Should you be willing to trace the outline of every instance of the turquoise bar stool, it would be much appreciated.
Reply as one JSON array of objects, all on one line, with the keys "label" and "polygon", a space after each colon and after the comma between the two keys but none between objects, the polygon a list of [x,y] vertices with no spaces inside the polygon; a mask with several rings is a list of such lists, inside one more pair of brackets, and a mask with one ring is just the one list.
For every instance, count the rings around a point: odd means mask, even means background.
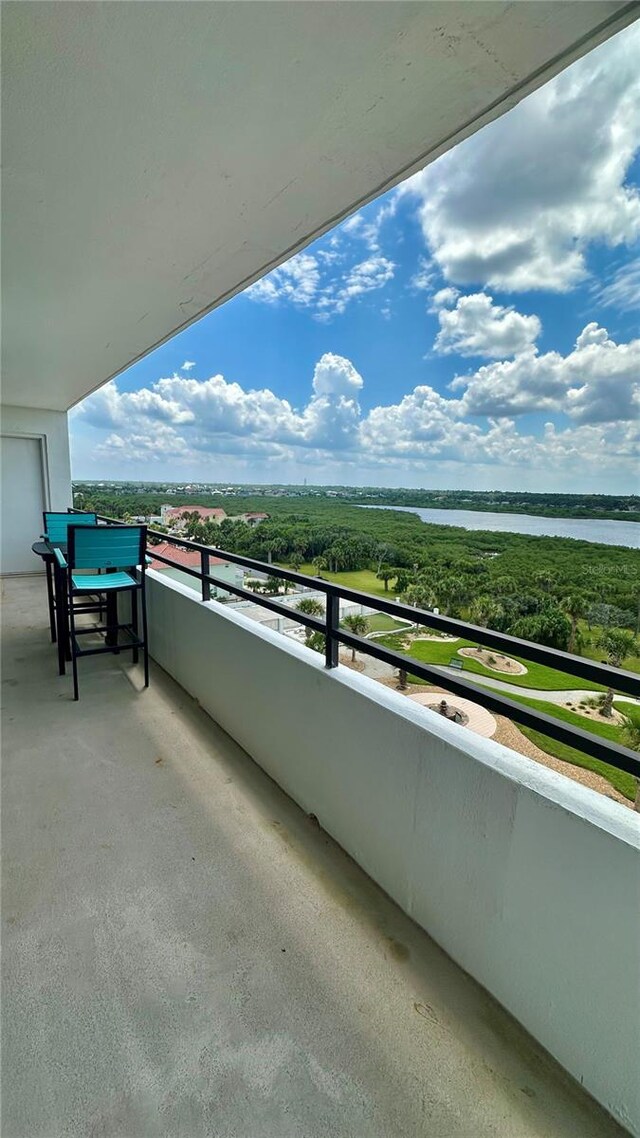
[{"label": "turquoise bar stool", "polygon": [[43,517],[44,532],[42,536],[44,540],[48,541],[52,544],[58,544],[67,545],[67,532],[70,525],[89,525],[95,527],[97,523],[97,517],[96,513],[71,514],[67,512],[44,511]]},{"label": "turquoise bar stool", "polygon": [[[81,524],[97,526],[97,514],[89,512],[85,515],[75,516],[69,512],[53,511],[44,511],[42,540],[50,546],[58,543],[65,551],[67,540],[67,532],[69,524]],[[56,603],[54,585],[52,573],[53,555],[51,550],[43,550],[38,544],[37,551],[45,563],[48,605],[50,621],[51,639],[55,643],[57,638],[56,623]]]},{"label": "turquoise bar stool", "polygon": [[[76,514],[68,527],[67,556],[57,547],[54,551],[59,567],[67,573],[68,609],[75,701],[79,698],[77,661],[79,657],[132,649],[134,664],[139,660],[139,649],[143,650],[145,687],[149,687],[148,646],[146,596],[146,527],[125,525],[109,526],[74,524]],[[105,625],[77,627],[73,602],[87,593],[105,598],[107,614]],[[131,594],[131,616],[129,623],[119,623],[117,603],[119,593]],[[97,633],[105,633],[104,643],[101,647],[80,648],[80,637]],[[139,631],[138,610],[138,594],[142,618],[142,636]]]}]

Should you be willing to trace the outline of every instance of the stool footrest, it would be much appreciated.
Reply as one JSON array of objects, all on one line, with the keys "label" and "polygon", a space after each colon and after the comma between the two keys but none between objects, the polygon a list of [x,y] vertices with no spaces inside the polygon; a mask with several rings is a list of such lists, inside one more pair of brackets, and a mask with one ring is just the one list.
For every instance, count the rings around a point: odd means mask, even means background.
[{"label": "stool footrest", "polygon": [[[95,626],[85,629],[75,629],[74,650],[76,656],[95,655],[105,653],[111,653],[133,649],[139,649],[144,647],[144,642],[138,635],[130,624],[120,624],[109,626]],[[78,636],[100,633],[115,633],[124,632],[128,638],[121,643],[118,635],[117,642],[90,648],[81,648],[78,641]]]}]

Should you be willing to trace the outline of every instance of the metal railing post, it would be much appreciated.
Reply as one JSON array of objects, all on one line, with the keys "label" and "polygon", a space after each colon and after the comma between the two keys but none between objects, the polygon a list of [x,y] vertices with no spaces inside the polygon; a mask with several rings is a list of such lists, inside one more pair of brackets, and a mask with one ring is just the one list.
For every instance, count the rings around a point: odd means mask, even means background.
[{"label": "metal railing post", "polygon": [[209,580],[207,579],[210,571],[210,556],[209,551],[201,550],[200,553],[202,580],[202,601],[209,601],[211,598],[211,588]]},{"label": "metal railing post", "polygon": [[339,595],[333,592],[328,592],[326,598],[326,621],[325,644],[325,663],[327,668],[334,668],[338,666],[339,660],[339,641],[335,635],[339,626]]}]

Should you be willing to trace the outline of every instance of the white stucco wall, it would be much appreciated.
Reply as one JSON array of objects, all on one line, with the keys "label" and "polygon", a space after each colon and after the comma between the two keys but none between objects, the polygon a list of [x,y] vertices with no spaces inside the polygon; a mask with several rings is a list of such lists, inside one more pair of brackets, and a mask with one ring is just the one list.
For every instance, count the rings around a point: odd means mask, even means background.
[{"label": "white stucco wall", "polygon": [[321,656],[216,603],[202,604],[181,586],[148,573],[151,654],[305,811],[315,814],[322,825],[389,894],[471,975],[490,991],[594,1097],[635,1134],[640,1134],[638,1059],[640,1053],[639,820],[636,814],[494,743],[471,734],[350,669],[325,670]]},{"label": "white stucco wall", "polygon": [[2,436],[17,437],[36,441],[39,446],[42,465],[42,495],[35,501],[34,485],[25,485],[18,470],[12,472],[11,461],[6,461],[6,456],[12,453],[8,446],[4,451],[2,501],[2,523],[3,571],[34,572],[42,568],[40,561],[31,553],[30,546],[42,531],[41,511],[45,509],[66,510],[72,503],[68,424],[66,412],[34,409],[3,404],[0,408],[0,428]]},{"label": "white stucco wall", "polygon": [[66,510],[71,504],[71,477],[67,412],[62,411],[40,410],[31,408],[2,404],[0,408],[0,426],[3,434],[12,434],[43,437],[45,441],[47,467],[46,474],[48,482],[49,496],[48,508],[55,510]]}]

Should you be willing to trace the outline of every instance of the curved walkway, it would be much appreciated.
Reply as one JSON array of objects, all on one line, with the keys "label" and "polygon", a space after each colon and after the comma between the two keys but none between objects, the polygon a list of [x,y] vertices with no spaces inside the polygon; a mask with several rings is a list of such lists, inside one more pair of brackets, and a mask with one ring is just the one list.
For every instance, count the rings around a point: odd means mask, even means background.
[{"label": "curved walkway", "polygon": [[[488,686],[509,694],[519,694],[527,698],[535,699],[557,704],[563,704],[570,700],[592,698],[599,693],[592,690],[572,689],[557,690],[537,689],[522,686],[475,673],[465,672],[464,676],[472,682]],[[442,674],[460,677],[461,671],[446,666],[437,666],[437,671]],[[614,697],[618,700],[631,703],[640,706],[640,699],[625,695],[621,695]]]},{"label": "curved walkway", "polygon": [[[592,690],[574,689],[551,690],[530,688],[514,684],[488,676],[483,676],[478,673],[464,672],[444,666],[433,665],[434,670],[444,678],[448,676],[459,678],[461,675],[472,682],[492,688],[509,695],[520,694],[524,697],[561,705],[569,701],[591,698],[598,693]],[[371,678],[382,681],[397,677],[397,669],[391,665],[359,652],[357,659],[363,664],[362,671]],[[640,699],[622,694],[616,696],[616,701],[621,701],[640,706]],[[345,653],[343,662],[347,663],[349,659]],[[406,670],[410,671],[410,657]]]}]

